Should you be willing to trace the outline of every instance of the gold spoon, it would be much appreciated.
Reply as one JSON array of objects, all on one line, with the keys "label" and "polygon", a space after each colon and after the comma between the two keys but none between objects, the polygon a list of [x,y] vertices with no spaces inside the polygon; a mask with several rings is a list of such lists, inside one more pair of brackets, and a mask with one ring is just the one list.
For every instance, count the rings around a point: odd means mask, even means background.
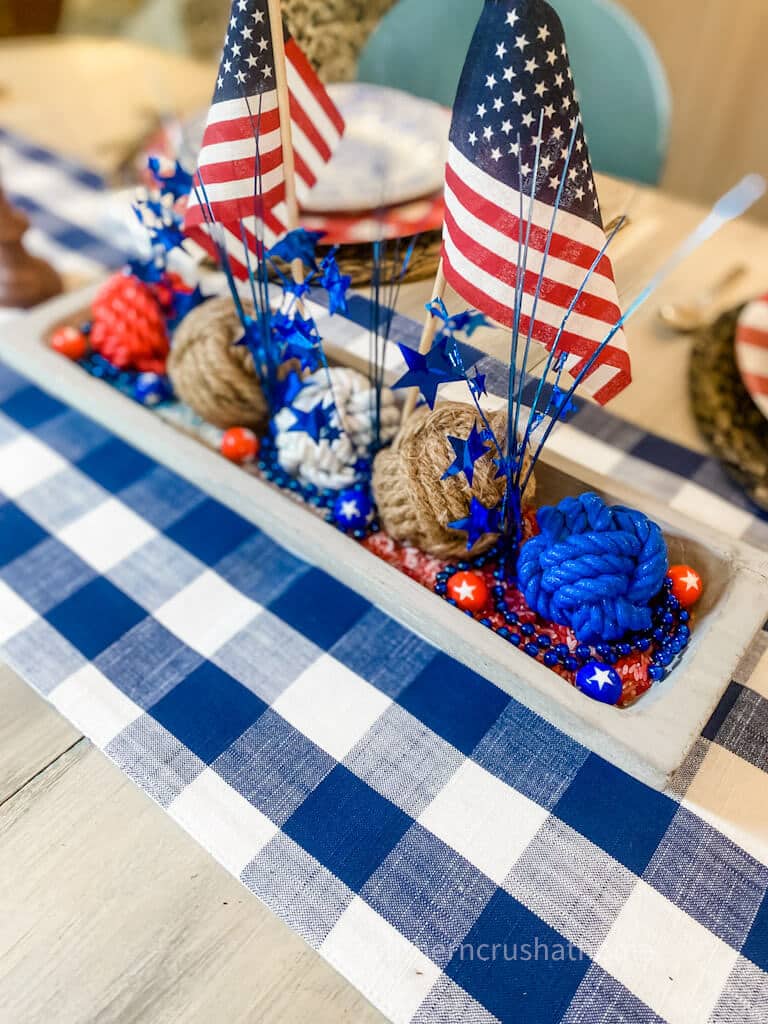
[{"label": "gold spoon", "polygon": [[688,302],[670,303],[660,307],[659,316],[664,324],[679,333],[692,333],[704,327],[709,321],[712,308],[720,294],[743,278],[749,269],[742,263],[731,268],[719,279],[697,298]]}]

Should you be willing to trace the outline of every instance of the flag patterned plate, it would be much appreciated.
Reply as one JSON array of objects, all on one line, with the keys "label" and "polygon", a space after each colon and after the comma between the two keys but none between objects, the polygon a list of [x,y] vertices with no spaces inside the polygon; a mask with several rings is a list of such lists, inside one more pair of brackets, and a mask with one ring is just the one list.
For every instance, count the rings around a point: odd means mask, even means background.
[{"label": "flag patterned plate", "polygon": [[402,204],[433,193],[442,188],[450,124],[450,112],[436,103],[393,89],[365,83],[338,83],[329,87],[329,94],[343,116],[346,127],[345,133],[331,160],[320,173],[316,185],[302,203],[306,211],[315,213],[369,210]]},{"label": "flag patterned plate", "polygon": [[768,294],[746,306],[739,320],[735,341],[736,358],[745,387],[760,410],[768,419]]},{"label": "flag patterned plate", "polygon": [[301,224],[307,229],[324,232],[322,245],[358,245],[376,241],[404,238],[442,229],[445,209],[443,193],[442,190],[432,195],[382,209],[352,213],[302,213]]}]

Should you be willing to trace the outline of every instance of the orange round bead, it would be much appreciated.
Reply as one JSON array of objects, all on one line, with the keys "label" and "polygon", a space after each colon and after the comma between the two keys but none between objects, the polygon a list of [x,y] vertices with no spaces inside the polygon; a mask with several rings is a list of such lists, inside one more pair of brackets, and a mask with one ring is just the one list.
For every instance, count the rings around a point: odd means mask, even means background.
[{"label": "orange round bead", "polygon": [[57,352],[65,357],[74,361],[79,361],[87,355],[88,349],[88,340],[82,332],[73,326],[63,326],[54,331],[50,341],[50,346]]},{"label": "orange round bead", "polygon": [[688,608],[696,604],[701,597],[704,589],[702,577],[691,567],[687,565],[676,565],[671,567],[668,574],[672,581],[672,593],[678,600],[683,608]]},{"label": "orange round bead", "polygon": [[456,572],[447,583],[447,592],[449,597],[454,600],[459,608],[465,611],[481,612],[488,606],[490,595],[489,589],[483,578],[474,572]]},{"label": "orange round bead", "polygon": [[253,432],[246,428],[234,427],[227,430],[222,437],[220,448],[221,454],[231,461],[240,464],[248,463],[254,461],[258,455],[260,446],[259,440]]}]

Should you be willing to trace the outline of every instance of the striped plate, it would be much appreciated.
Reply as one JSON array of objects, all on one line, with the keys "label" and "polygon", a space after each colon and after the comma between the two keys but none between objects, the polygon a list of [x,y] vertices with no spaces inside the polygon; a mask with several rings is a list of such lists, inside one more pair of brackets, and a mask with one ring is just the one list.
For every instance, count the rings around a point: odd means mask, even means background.
[{"label": "striped plate", "polygon": [[762,412],[768,419],[768,294],[746,306],[740,318],[735,339],[735,353],[741,375],[748,392]]}]

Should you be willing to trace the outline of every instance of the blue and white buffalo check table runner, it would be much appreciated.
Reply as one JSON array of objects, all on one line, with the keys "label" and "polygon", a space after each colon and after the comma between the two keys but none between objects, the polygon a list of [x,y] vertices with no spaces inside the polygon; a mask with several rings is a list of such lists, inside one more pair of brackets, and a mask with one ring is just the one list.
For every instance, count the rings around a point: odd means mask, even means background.
[{"label": "blue and white buffalo check table runner", "polygon": [[[659,795],[601,760],[469,670],[448,658],[325,574],[291,556],[248,522],[22,378],[0,365],[0,655],[47,697],[173,817],[393,1021],[426,1024],[506,1022],[765,1024],[768,1007],[768,632],[760,633],[723,701],[669,793]],[[768,546],[768,531],[707,460],[590,408],[560,437],[594,464],[659,490],[676,507],[720,518],[730,532]],[[50,230],[52,252],[67,249],[56,232],[66,219],[38,209],[41,249]],[[79,260],[105,261],[85,244],[91,229],[74,221]],[[48,154],[36,165],[68,182],[72,166]],[[22,143],[2,135],[3,158],[31,159]]]}]

